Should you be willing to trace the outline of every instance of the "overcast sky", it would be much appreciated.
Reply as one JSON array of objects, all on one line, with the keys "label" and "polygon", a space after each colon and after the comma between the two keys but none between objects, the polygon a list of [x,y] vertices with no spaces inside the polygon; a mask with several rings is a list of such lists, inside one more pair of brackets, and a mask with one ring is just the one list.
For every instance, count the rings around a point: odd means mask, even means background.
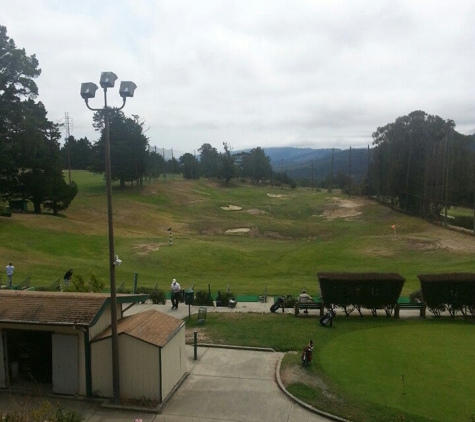
[{"label": "overcast sky", "polygon": [[[366,147],[372,143],[371,135],[377,128],[417,109],[455,121],[459,133],[473,133],[475,127],[475,0],[406,0],[332,0],[214,0],[0,0],[0,24],[6,26],[8,36],[29,55],[35,54],[43,73],[37,80],[40,101],[45,104],[49,119],[55,122],[64,121],[66,112],[73,121],[71,135],[95,141],[98,136],[92,127],[92,112],[87,109],[79,94],[81,82],[98,82],[101,71],[113,71],[122,80],[133,80],[138,88],[123,110],[127,115],[137,114],[145,121],[150,144],[183,153],[195,151],[205,142],[222,151],[222,142],[228,142],[234,150],[257,147],[286,146],[320,148]],[[109,105],[121,105],[117,87],[108,91]],[[103,107],[103,98],[99,90],[95,99],[90,100],[91,107]]]}]

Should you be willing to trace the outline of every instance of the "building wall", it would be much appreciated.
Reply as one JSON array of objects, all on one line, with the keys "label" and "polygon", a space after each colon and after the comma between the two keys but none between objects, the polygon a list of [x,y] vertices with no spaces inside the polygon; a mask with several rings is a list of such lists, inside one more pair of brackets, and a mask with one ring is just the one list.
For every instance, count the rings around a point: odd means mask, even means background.
[{"label": "building wall", "polygon": [[[166,345],[163,349],[124,334],[119,335],[119,352],[120,384],[121,396],[126,398],[147,399],[161,401],[165,399],[186,372],[185,327],[183,326],[180,330]],[[111,349],[111,337],[91,343],[92,367],[92,393],[102,397],[113,397]],[[160,370],[162,370],[162,391],[160,391]],[[162,351],[162,356],[160,369],[160,355]]]},{"label": "building wall", "polygon": [[99,319],[94,326],[90,327],[90,331],[89,338],[90,340],[108,328],[111,324],[111,310],[110,306],[107,306],[104,310]]},{"label": "building wall", "polygon": [[159,360],[160,348],[126,335],[121,335],[119,341],[120,370],[121,393],[126,397],[142,398],[160,401],[161,394],[160,389],[160,364]]},{"label": "building wall", "polygon": [[175,386],[186,372],[186,361],[185,338],[185,326],[183,325],[179,332],[168,342],[162,350],[162,400],[164,400],[170,393]]},{"label": "building wall", "polygon": [[92,392],[93,395],[103,397],[113,397],[112,374],[111,339],[109,338],[95,342],[91,344],[91,370]]}]

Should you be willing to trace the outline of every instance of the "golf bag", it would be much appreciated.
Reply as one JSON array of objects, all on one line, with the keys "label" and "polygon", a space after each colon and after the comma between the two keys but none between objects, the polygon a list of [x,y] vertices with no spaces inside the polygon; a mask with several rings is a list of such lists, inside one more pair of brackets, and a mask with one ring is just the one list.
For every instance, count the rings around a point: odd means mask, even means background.
[{"label": "golf bag", "polygon": [[311,361],[313,356],[313,343],[312,341],[303,349],[301,358],[302,360],[302,365],[306,367]]},{"label": "golf bag", "polygon": [[277,301],[270,307],[270,311],[273,313],[276,312],[281,306],[283,310],[284,308],[284,302],[286,298],[285,296],[282,296],[277,299]]},{"label": "golf bag", "polygon": [[320,318],[320,324],[321,326],[325,326],[329,325],[332,326],[333,318],[334,317],[336,313],[332,307],[324,316]]}]

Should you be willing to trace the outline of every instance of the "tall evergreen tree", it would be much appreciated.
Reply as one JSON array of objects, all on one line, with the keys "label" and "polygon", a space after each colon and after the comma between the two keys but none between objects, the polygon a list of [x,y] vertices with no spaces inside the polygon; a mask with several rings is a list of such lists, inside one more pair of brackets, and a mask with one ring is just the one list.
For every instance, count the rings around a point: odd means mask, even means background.
[{"label": "tall evergreen tree", "polygon": [[204,177],[210,178],[214,178],[218,177],[220,157],[218,152],[216,148],[212,147],[209,143],[204,143],[198,150],[200,154],[200,164],[201,172]]},{"label": "tall evergreen tree", "polygon": [[[144,123],[139,120],[138,115],[131,118],[126,117],[122,111],[111,109],[109,112],[109,129],[111,161],[111,176],[113,180],[119,180],[122,189],[126,182],[130,182],[137,181],[142,183],[147,171],[148,155],[148,139],[144,133]],[[94,113],[94,127],[101,132],[101,137],[94,145],[93,149],[94,153],[94,157],[92,165],[92,170],[98,173],[105,173],[105,132],[103,122],[103,111]]]},{"label": "tall evergreen tree", "polygon": [[43,104],[34,100],[39,92],[34,79],[41,74],[35,55],[27,56],[24,49],[17,49],[13,40],[9,38],[5,27],[0,25],[0,175],[0,193],[4,199],[26,199],[33,202],[35,213],[41,213],[41,205],[62,203],[54,207],[55,213],[67,207],[78,191],[66,185],[61,169],[58,141],[60,137],[58,126],[47,119],[47,113]]}]

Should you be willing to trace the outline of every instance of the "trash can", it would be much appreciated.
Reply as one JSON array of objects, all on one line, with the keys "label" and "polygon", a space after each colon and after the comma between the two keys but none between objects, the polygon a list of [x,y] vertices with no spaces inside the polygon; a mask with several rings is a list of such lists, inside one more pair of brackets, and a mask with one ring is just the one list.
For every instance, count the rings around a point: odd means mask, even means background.
[{"label": "trash can", "polygon": [[186,289],[188,290],[185,290],[184,295],[185,304],[188,305],[192,305],[194,301],[194,291],[190,289]]},{"label": "trash can", "polygon": [[200,307],[198,313],[198,324],[204,324],[206,320],[207,310],[207,308],[205,307]]}]

